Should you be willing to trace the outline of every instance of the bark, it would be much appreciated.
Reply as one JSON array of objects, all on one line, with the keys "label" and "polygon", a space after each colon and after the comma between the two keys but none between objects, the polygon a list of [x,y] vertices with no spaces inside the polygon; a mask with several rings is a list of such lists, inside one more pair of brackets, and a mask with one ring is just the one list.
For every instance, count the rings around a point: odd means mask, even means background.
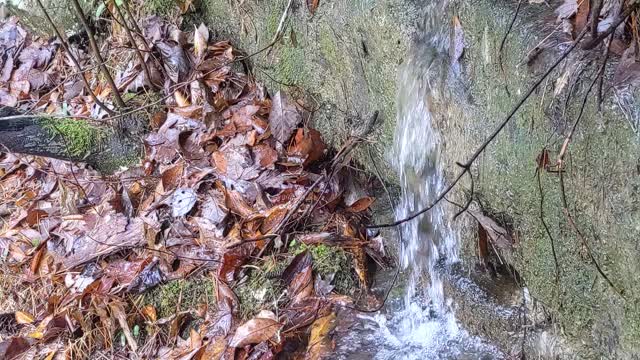
[{"label": "bark", "polygon": [[105,132],[102,140],[84,154],[76,154],[70,153],[68,140],[61,134],[46,125],[48,121],[55,121],[42,116],[15,116],[21,114],[11,108],[0,108],[0,151],[7,151],[20,154],[41,156],[76,162],[85,162],[103,173],[110,173],[117,170],[119,166],[140,157],[142,145],[140,139],[131,138],[125,135],[120,135],[115,131],[107,127],[97,129]]}]

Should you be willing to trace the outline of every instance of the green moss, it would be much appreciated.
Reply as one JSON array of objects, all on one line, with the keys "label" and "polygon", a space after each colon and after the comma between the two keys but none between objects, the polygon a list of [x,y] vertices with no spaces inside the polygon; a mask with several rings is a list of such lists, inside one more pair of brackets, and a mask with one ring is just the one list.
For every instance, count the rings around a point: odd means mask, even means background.
[{"label": "green moss", "polygon": [[294,254],[298,254],[306,250],[309,250],[313,259],[313,269],[315,273],[320,275],[324,280],[334,274],[334,279],[333,283],[337,292],[344,294],[353,294],[358,288],[358,283],[353,274],[352,267],[353,261],[351,255],[339,247],[329,246],[323,244],[311,246],[295,242],[291,245],[291,249]]},{"label": "green moss", "polygon": [[53,136],[62,136],[66,145],[67,151],[70,155],[77,157],[87,155],[98,146],[105,136],[105,131],[87,123],[86,121],[71,119],[48,119],[44,120],[43,127]]},{"label": "green moss", "polygon": [[173,315],[179,310],[194,310],[200,304],[208,304],[213,307],[215,303],[215,289],[212,279],[203,278],[184,279],[173,281],[155,288],[149,291],[142,296],[141,305],[153,305],[156,309],[158,317],[161,318]]},{"label": "green moss", "polygon": [[177,10],[178,5],[176,0],[147,0],[143,2],[143,8],[144,12],[154,15],[162,16],[166,16],[173,15]]},{"label": "green moss", "polygon": [[240,303],[239,310],[239,314],[241,318],[246,319],[250,318],[263,309],[276,310],[278,302],[284,299],[282,295],[286,287],[282,282],[280,278],[281,273],[285,269],[289,262],[290,258],[286,256],[272,256],[264,259],[259,267],[252,267],[248,273],[248,277],[233,289],[238,297]]}]

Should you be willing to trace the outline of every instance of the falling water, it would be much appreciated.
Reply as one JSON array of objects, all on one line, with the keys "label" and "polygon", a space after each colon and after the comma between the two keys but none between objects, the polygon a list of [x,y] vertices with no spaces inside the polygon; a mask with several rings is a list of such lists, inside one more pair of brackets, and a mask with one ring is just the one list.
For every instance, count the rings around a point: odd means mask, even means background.
[{"label": "falling water", "polygon": [[[459,326],[451,300],[446,297],[443,288],[442,274],[450,264],[457,262],[458,237],[451,225],[443,202],[423,215],[401,226],[400,252],[399,257],[403,273],[407,276],[404,295],[396,309],[389,309],[388,313],[363,318],[371,323],[368,340],[355,339],[364,347],[376,346],[375,359],[489,359],[498,358],[496,350],[479,339],[471,336]],[[397,102],[397,120],[393,148],[390,159],[398,174],[401,188],[401,201],[396,211],[396,218],[401,219],[432,203],[446,186],[446,182],[440,157],[442,140],[434,127],[435,115],[442,121],[446,121],[447,113],[443,113],[447,106],[439,106],[440,113],[436,113],[432,104],[450,104],[457,73],[456,67],[451,64],[449,53],[449,23],[446,19],[448,0],[434,0],[425,5],[425,19],[422,31],[410,57],[399,70]]]}]

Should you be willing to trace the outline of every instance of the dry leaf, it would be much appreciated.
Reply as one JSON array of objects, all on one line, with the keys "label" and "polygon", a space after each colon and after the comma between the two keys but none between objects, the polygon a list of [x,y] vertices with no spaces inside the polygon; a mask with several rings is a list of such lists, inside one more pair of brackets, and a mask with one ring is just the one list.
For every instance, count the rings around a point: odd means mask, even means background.
[{"label": "dry leaf", "polygon": [[279,142],[284,144],[291,136],[302,119],[295,106],[289,103],[286,95],[279,91],[272,99],[272,108],[269,117],[269,124],[273,137]]},{"label": "dry leaf", "polygon": [[229,345],[237,348],[252,344],[256,344],[274,338],[282,326],[276,319],[275,313],[267,310],[262,310],[257,316],[238,327],[232,339],[230,340]]},{"label": "dry leaf", "polygon": [[15,314],[15,318],[17,323],[20,324],[30,324],[34,322],[34,317],[26,312],[18,311]]}]

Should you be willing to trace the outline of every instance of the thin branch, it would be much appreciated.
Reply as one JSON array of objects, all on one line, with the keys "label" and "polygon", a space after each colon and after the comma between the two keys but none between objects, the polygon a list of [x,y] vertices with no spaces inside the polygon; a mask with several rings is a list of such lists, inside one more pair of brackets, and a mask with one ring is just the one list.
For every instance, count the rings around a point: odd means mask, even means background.
[{"label": "thin branch", "polygon": [[[635,2],[628,6],[625,10],[611,26],[605,31],[598,36],[588,41],[583,44],[582,49],[589,50],[594,48],[608,36],[615,32],[619,25],[623,23],[640,5],[640,2]],[[624,4],[624,1],[621,3]]]},{"label": "thin branch", "polygon": [[144,45],[146,50],[149,51],[150,48],[147,42],[147,40],[144,36],[142,31],[138,25],[136,18],[133,15],[130,9],[129,5],[128,0],[123,0],[125,11],[126,12],[128,17],[130,18],[134,28],[136,34],[141,40]]},{"label": "thin branch", "polygon": [[592,7],[590,17],[591,15],[591,38],[593,39],[597,38],[598,32],[597,27],[598,29],[599,18],[602,7],[604,3],[604,0],[593,0],[596,1],[596,6]]},{"label": "thin branch", "polygon": [[[561,196],[563,211],[568,220],[569,223],[574,231],[577,235],[587,252],[589,257],[599,273],[612,289],[620,295],[624,297],[624,290],[619,290],[604,272],[595,257],[587,241],[576,225],[575,221],[569,210],[564,181],[564,171],[562,171],[563,161],[570,143],[577,127],[581,119],[588,100],[588,96],[593,88],[598,78],[597,76],[591,83],[587,91],[584,96],[579,114],[570,132],[566,137],[563,144],[557,161],[559,172]],[[599,72],[603,69],[606,64],[604,61]]]},{"label": "thin branch", "polygon": [[[560,281],[560,269],[555,246],[555,241],[545,220],[544,215],[544,193],[542,188],[541,177],[542,170],[537,168],[536,174],[539,192],[540,196],[539,211],[539,216],[544,228],[547,235],[550,241],[552,253],[554,261],[555,269],[555,279],[556,285],[558,288]],[[543,153],[545,150],[543,148]]]},{"label": "thin branch", "polygon": [[510,33],[515,22],[517,18],[521,8],[522,0],[518,0],[518,2],[516,10],[505,34],[501,42],[498,54],[498,60],[500,67],[501,72],[504,82],[504,87],[506,92],[509,97],[511,97],[511,94],[508,88],[507,82],[507,78],[502,58],[503,53],[503,49],[506,43],[507,38]]},{"label": "thin branch", "polygon": [[107,68],[102,57],[93,32],[88,22],[80,4],[79,4],[78,0],[71,0],[74,7],[77,15],[81,21],[87,33],[91,49],[96,59],[101,65],[100,67],[112,91],[115,102],[118,107],[123,108],[126,106],[118,90],[116,85]]},{"label": "thin branch", "polygon": [[569,49],[564,52],[530,88],[514,107],[508,115],[481,146],[475,152],[465,164],[461,165],[464,169],[459,173],[451,184],[437,197],[433,203],[409,216],[391,223],[371,225],[366,228],[381,228],[397,226],[406,222],[410,221],[432,209],[455,187],[465,173],[467,168],[470,168],[473,163],[485,149],[496,137],[504,128],[520,108],[528,99],[533,93],[560,63],[575,49],[587,32],[583,30]]},{"label": "thin branch", "polygon": [[142,52],[138,49],[137,44],[129,27],[127,24],[126,19],[121,8],[117,3],[117,1],[114,1],[114,5],[118,14],[119,15],[128,38],[134,48],[146,76],[151,86],[155,88],[151,74],[143,56]]},{"label": "thin branch", "polygon": [[47,20],[60,40],[62,46],[67,53],[69,57],[78,70],[79,73],[85,87],[92,99],[97,105],[110,115],[115,114],[113,110],[109,109],[104,103],[99,100],[92,90],[88,81],[85,76],[84,71],[78,60],[75,56],[71,51],[67,43],[66,37],[64,37],[55,24],[51,18],[48,12],[44,6],[41,0],[36,0],[39,6],[43,12]]}]

